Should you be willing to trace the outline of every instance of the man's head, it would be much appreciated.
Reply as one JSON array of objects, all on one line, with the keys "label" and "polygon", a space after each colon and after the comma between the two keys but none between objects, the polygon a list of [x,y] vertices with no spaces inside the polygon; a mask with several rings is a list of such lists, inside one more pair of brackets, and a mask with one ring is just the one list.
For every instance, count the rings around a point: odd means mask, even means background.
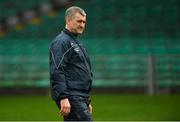
[{"label": "man's head", "polygon": [[77,34],[82,34],[85,27],[86,19],[86,14],[83,9],[80,8],[75,6],[71,6],[73,7],[68,8],[65,13],[66,29],[67,29],[71,32]]}]

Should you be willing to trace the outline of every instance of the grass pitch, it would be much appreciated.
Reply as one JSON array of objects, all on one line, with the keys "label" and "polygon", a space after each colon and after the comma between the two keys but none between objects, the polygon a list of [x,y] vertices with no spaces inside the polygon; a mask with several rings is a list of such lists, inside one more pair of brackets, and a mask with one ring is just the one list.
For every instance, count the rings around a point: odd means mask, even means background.
[{"label": "grass pitch", "polygon": [[[140,120],[147,121],[152,120],[160,121],[167,120],[165,121],[180,120],[180,95],[158,95],[154,96],[138,95],[106,94],[96,94],[92,95],[93,117],[95,121],[115,121],[113,120],[119,121],[123,121],[127,120],[134,121],[142,121]],[[50,96],[0,96],[0,120],[3,121],[7,120],[10,121],[16,120],[17,121],[32,121],[36,120],[45,121],[55,121],[62,120],[62,117],[58,115],[58,110],[55,104],[51,99]]]}]

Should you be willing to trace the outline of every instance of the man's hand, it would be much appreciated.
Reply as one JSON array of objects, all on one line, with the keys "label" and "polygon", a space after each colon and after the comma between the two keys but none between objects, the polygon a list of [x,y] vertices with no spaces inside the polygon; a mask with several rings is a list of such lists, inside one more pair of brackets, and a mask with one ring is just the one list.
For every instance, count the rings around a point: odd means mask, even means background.
[{"label": "man's hand", "polygon": [[92,109],[93,109],[91,104],[90,103],[88,108],[90,113],[92,114]]},{"label": "man's hand", "polygon": [[66,116],[70,113],[71,107],[71,106],[69,102],[68,98],[64,98],[66,99],[62,99],[60,102],[61,107],[60,114],[64,115],[62,116]]}]

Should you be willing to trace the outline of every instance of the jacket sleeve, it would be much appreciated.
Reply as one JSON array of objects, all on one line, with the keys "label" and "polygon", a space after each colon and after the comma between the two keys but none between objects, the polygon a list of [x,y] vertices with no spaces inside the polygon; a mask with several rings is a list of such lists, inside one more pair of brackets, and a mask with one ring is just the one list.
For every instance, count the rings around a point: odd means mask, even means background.
[{"label": "jacket sleeve", "polygon": [[66,67],[68,60],[68,48],[67,44],[64,43],[58,40],[57,41],[53,41],[55,42],[51,44],[50,49],[50,73],[51,89],[51,94],[53,99],[56,100],[58,100],[69,97],[68,96],[68,92],[66,84],[64,68]]}]

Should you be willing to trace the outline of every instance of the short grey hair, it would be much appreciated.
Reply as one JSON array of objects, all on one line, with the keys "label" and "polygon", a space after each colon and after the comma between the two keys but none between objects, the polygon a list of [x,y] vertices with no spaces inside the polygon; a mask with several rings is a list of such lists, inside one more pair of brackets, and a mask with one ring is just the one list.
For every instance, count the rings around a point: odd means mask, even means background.
[{"label": "short grey hair", "polygon": [[76,13],[80,13],[82,16],[86,16],[86,15],[85,11],[81,8],[76,6],[71,6],[73,7],[70,7],[66,10],[65,15],[65,19],[68,17],[72,19]]}]

